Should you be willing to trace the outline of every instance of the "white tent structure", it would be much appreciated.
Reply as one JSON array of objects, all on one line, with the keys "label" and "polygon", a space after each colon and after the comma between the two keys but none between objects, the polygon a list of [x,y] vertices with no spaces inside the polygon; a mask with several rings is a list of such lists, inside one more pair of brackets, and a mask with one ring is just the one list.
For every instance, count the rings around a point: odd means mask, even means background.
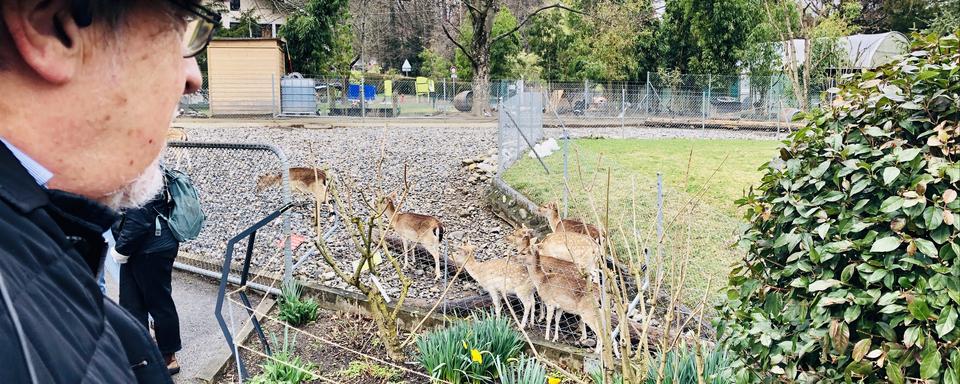
[{"label": "white tent structure", "polygon": [[[848,65],[845,69],[863,69],[872,68],[892,62],[897,56],[905,54],[909,48],[909,42],[906,36],[898,32],[889,32],[877,34],[859,34],[839,38],[838,45],[848,53]],[[792,46],[794,53],[793,59],[801,63],[805,62],[805,46],[807,42],[801,39],[794,39],[788,43],[784,42],[780,43],[778,48],[782,62],[786,63],[789,59],[785,47]]]}]

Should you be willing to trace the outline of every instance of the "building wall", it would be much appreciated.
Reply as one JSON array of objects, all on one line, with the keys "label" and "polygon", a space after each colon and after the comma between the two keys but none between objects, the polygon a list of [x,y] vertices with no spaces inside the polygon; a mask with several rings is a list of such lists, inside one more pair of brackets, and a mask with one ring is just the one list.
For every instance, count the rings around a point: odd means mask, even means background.
[{"label": "building wall", "polygon": [[231,10],[231,0],[223,0],[223,9],[228,10],[222,14],[223,19],[222,23],[224,27],[229,28],[231,24],[237,22],[243,12],[253,10],[253,14],[258,18],[260,23],[267,26],[269,33],[264,33],[262,37],[267,38],[276,38],[280,27],[286,23],[286,15],[277,12],[272,3],[268,0],[239,0],[240,10]]},{"label": "building wall", "polygon": [[244,39],[242,40],[214,40],[208,49],[208,73],[210,108],[211,115],[217,116],[242,114],[249,115],[272,115],[280,112],[280,80],[284,73],[283,57],[280,47],[280,41],[275,39]]}]

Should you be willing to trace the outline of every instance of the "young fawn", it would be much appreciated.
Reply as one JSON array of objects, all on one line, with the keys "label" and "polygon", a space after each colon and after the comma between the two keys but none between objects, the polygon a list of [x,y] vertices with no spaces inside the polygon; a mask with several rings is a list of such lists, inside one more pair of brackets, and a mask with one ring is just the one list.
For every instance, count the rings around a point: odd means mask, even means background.
[{"label": "young fawn", "polygon": [[539,207],[539,212],[547,218],[551,231],[555,232],[570,232],[577,233],[589,236],[595,240],[598,244],[602,244],[605,235],[600,229],[595,226],[580,221],[569,219],[562,219],[559,211],[558,206],[554,201],[543,205]]},{"label": "young fawn", "polygon": [[501,316],[501,296],[506,302],[508,293],[516,295],[523,304],[523,313],[520,323],[521,329],[525,329],[528,319],[533,323],[535,308],[535,288],[529,277],[525,266],[505,258],[495,259],[482,262],[478,262],[475,258],[476,247],[466,240],[453,255],[453,262],[457,265],[463,267],[491,297],[496,315]]},{"label": "young fawn", "polygon": [[394,201],[396,194],[392,193],[382,199],[382,207],[391,227],[402,239],[404,258],[404,267],[409,266],[409,243],[420,244],[433,256],[435,267],[435,281],[441,277],[440,265],[440,244],[443,238],[444,229],[440,220],[432,216],[408,212],[398,212]]},{"label": "young fawn", "polygon": [[[329,180],[325,171],[317,168],[297,167],[291,167],[289,171],[290,186],[293,191],[302,193],[313,197],[318,204],[321,203],[329,204],[330,197],[328,193]],[[260,193],[266,189],[280,184],[282,180],[282,176],[280,172],[275,172],[262,175],[258,178],[255,193]]]},{"label": "young fawn", "polygon": [[[586,340],[586,332],[584,324],[592,330],[597,336],[596,353],[600,353],[602,349],[602,335],[599,294],[596,285],[579,276],[575,273],[548,273],[543,266],[543,262],[549,260],[549,257],[540,255],[538,244],[531,244],[521,254],[528,272],[538,294],[547,307],[547,338],[549,339],[551,323],[556,315],[556,324],[554,324],[554,341],[558,340],[560,313],[565,312],[579,316],[582,322],[581,327],[581,341]],[[566,262],[568,270],[575,268],[573,263]],[[555,262],[564,263],[561,259]]]},{"label": "young fawn", "polygon": [[[540,249],[542,253],[551,257],[574,263],[579,271],[583,274],[590,277],[599,283],[599,263],[602,257],[600,246],[590,237],[582,234],[570,232],[557,232],[546,235],[539,243]],[[513,233],[508,239],[519,246],[518,240],[527,235],[532,236],[532,230],[522,226]]]}]

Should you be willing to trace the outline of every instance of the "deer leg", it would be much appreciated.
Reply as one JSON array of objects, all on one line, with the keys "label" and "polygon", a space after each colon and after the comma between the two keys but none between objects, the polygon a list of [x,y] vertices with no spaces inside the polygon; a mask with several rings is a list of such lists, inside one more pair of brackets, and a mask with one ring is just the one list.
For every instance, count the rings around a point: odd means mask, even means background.
[{"label": "deer leg", "polygon": [[440,262],[440,258],[439,243],[433,243],[427,248],[433,257],[434,261],[435,269],[435,280],[439,280],[441,276]]},{"label": "deer leg", "polygon": [[521,329],[526,329],[526,325],[527,321],[531,314],[532,309],[535,305],[532,292],[528,294],[526,293],[518,296],[521,301],[523,305],[524,311],[520,325]]},{"label": "deer leg", "polygon": [[546,322],[546,329],[545,338],[546,340],[550,340],[551,327],[553,318],[554,310],[551,306],[546,306],[545,312]]},{"label": "deer leg", "polygon": [[561,319],[564,312],[558,308],[555,308],[554,311],[555,322],[554,329],[554,333],[553,342],[557,342],[559,338],[559,331]]},{"label": "deer leg", "polygon": [[496,290],[490,290],[489,293],[492,299],[494,310],[496,317],[501,317],[502,304],[501,303],[500,293]]},{"label": "deer leg", "polygon": [[587,340],[587,336],[586,323],[582,318],[579,322],[579,327],[581,335],[580,340],[581,343]]},{"label": "deer leg", "polygon": [[406,239],[402,239],[403,257],[404,261],[403,265],[404,269],[410,268],[409,267],[409,245],[407,240]]}]

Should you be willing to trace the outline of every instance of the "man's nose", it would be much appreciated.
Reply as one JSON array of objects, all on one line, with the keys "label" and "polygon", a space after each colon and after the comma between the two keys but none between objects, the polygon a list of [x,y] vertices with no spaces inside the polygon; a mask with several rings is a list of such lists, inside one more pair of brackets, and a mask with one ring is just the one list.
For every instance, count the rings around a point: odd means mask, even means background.
[{"label": "man's nose", "polygon": [[196,58],[186,58],[183,62],[184,70],[186,74],[186,79],[183,94],[193,94],[200,90],[202,85],[202,77]]}]

